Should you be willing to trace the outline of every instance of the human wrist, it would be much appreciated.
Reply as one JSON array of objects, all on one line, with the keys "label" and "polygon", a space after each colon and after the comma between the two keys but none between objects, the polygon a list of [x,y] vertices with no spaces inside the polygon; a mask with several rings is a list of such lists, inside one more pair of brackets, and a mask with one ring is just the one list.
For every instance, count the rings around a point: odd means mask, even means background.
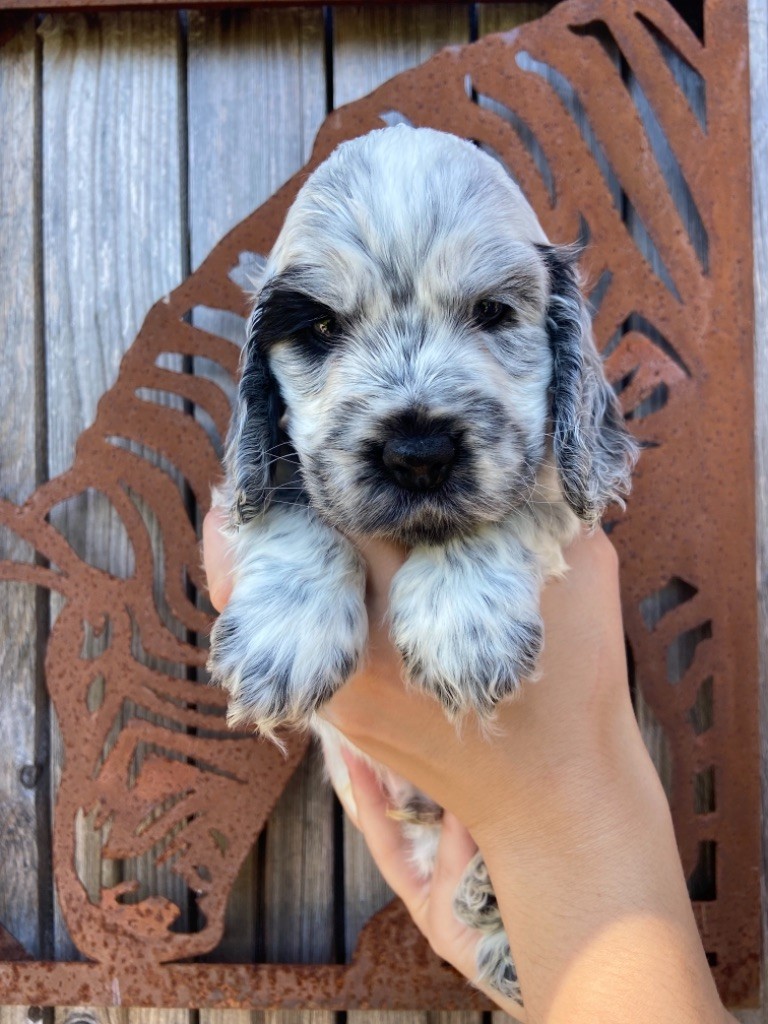
[{"label": "human wrist", "polygon": [[558,833],[580,835],[584,840],[589,832],[604,832],[610,819],[616,826],[620,820],[637,821],[644,815],[652,817],[669,814],[666,799],[631,710],[620,705],[575,726],[572,732],[552,728],[549,734],[530,739],[524,728],[508,732],[498,741],[490,743],[481,766],[481,785],[471,778],[458,796],[467,809],[463,819],[481,848],[500,842],[535,846],[538,840]]},{"label": "human wrist", "polygon": [[487,772],[488,784],[477,788],[471,807],[468,800],[466,822],[476,843],[488,856],[513,854],[535,858],[552,849],[563,851],[564,860],[570,847],[602,849],[608,837],[613,844],[633,842],[638,829],[653,827],[670,819],[667,800],[641,739],[631,734],[623,741],[583,748],[573,744],[533,763],[520,761],[511,750],[495,760]]},{"label": "human wrist", "polygon": [[[591,778],[578,774],[570,785],[559,778],[548,794],[536,793],[539,803],[531,825],[515,820],[512,827],[494,831],[483,827],[473,834],[485,858],[516,958],[530,1019],[573,1023],[605,1018],[609,1010],[619,1019],[636,1020],[631,1008],[647,1007],[643,1018],[667,1022],[718,1022],[727,1019],[718,1000],[695,924],[678,855],[668,805],[650,762],[631,753],[615,779],[606,775],[607,764],[594,769]],[[648,975],[670,995],[667,1003],[647,996]],[[603,977],[612,979],[603,996],[595,981]]]}]

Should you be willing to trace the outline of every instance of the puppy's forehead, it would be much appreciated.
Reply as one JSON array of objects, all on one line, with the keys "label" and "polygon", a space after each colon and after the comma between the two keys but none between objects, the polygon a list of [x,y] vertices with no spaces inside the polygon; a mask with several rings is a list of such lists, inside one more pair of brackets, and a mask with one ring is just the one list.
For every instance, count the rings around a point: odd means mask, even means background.
[{"label": "puppy's forehead", "polygon": [[441,132],[397,126],[342,144],[309,179],[292,206],[270,260],[274,274],[300,265],[307,289],[343,306],[366,302],[366,291],[405,292],[419,282],[433,292],[443,287],[472,294],[501,284],[499,274],[540,282],[546,275],[534,244],[548,241],[526,199],[498,163],[471,144]]}]

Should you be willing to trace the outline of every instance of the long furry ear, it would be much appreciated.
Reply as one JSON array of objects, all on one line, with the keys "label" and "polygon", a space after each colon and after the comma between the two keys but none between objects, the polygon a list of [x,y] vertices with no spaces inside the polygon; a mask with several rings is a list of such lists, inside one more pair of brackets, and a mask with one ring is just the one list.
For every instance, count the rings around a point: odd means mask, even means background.
[{"label": "long furry ear", "polygon": [[234,526],[247,522],[263,511],[269,503],[272,487],[272,467],[275,461],[275,449],[279,441],[279,422],[281,407],[279,390],[259,341],[259,326],[260,310],[257,305],[249,321],[247,341],[241,357],[242,372],[226,446],[225,461],[227,480],[227,497],[230,508],[230,522]]},{"label": "long furry ear", "polygon": [[622,504],[622,497],[629,492],[631,472],[638,455],[638,446],[626,429],[618,401],[604,374],[601,358],[594,344],[589,313],[581,292],[576,264],[578,250],[574,247],[540,246],[550,277],[550,295],[547,320],[553,357],[551,396],[554,454],[565,498],[575,513],[589,525],[596,524],[608,504],[614,501]]}]

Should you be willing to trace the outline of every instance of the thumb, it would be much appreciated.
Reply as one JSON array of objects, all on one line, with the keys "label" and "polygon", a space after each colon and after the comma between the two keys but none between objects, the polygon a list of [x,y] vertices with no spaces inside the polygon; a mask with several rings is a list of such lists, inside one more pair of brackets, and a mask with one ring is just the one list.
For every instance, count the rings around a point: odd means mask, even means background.
[{"label": "thumb", "polygon": [[228,524],[227,511],[219,506],[212,506],[204,518],[203,527],[203,564],[207,579],[210,600],[216,610],[221,612],[228,602],[232,591],[232,573],[233,567],[231,542],[224,531]]}]

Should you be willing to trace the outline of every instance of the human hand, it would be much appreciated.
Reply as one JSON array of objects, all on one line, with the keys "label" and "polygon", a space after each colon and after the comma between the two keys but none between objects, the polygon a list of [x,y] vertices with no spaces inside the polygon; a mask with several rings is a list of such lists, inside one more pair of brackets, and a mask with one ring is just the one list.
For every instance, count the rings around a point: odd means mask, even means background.
[{"label": "human hand", "polygon": [[[467,719],[459,730],[446,720],[433,698],[405,689],[399,659],[389,642],[385,621],[389,584],[406,553],[384,542],[366,542],[362,550],[368,564],[369,656],[365,665],[327,704],[323,713],[360,749],[418,786],[468,826],[488,865],[523,987],[528,1020],[553,1024],[604,1021],[707,1024],[729,1020],[717,997],[690,908],[666,801],[634,720],[627,683],[616,557],[607,538],[600,533],[579,539],[566,554],[570,573],[546,586],[541,599],[546,635],[538,682],[527,684],[519,697],[500,706],[492,728]],[[452,886],[472,852],[469,838],[450,815],[437,885],[418,886],[403,867],[403,851],[394,829],[384,825],[385,807],[360,768],[352,767],[351,776],[359,805],[360,824],[384,874],[404,898],[435,948],[473,978],[472,937],[452,921]],[[228,597],[226,542],[219,534],[220,512],[205,522],[206,565],[213,604],[221,608]]]}]

